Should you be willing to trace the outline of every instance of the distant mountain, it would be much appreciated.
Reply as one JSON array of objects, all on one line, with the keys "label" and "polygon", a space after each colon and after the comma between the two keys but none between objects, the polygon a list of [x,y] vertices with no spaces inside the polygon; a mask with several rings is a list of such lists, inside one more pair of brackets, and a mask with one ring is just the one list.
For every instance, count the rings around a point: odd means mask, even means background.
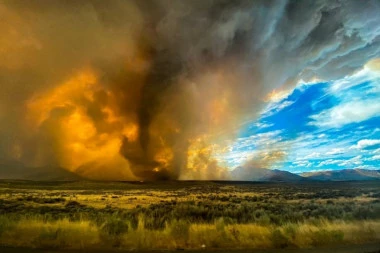
[{"label": "distant mountain", "polygon": [[380,180],[380,170],[376,170],[354,169],[345,169],[343,170],[328,171],[310,172],[302,173],[301,176],[314,180],[325,181],[347,181],[370,180]]},{"label": "distant mountain", "polygon": [[[350,169],[328,171],[306,172],[298,175],[287,171],[266,169],[262,168],[256,168],[239,166],[230,173],[232,180],[243,181],[285,182],[321,181],[348,181],[371,180],[380,180],[380,170]],[[11,179],[45,181],[72,181],[83,180],[84,178],[63,168],[56,166],[32,167],[28,167],[21,163],[16,161],[6,160],[0,160],[0,179]]]},{"label": "distant mountain", "polygon": [[270,173],[265,176],[265,177],[260,180],[265,181],[305,181],[308,179],[296,174],[291,173],[291,172],[279,170],[275,169],[277,170],[270,170]]},{"label": "distant mountain", "polygon": [[349,181],[372,180],[380,180],[380,170],[351,169],[347,169],[334,171],[327,171],[309,172],[303,173],[299,175],[286,171],[265,169],[259,168],[252,168],[240,166],[231,171],[231,176],[233,180],[248,181],[258,181],[289,182],[312,181]]},{"label": "distant mountain", "polygon": [[35,167],[28,167],[19,162],[15,161],[9,161],[11,160],[4,161],[0,161],[0,179],[16,179],[25,180],[48,181],[66,181],[79,180],[84,179],[79,176],[63,168],[55,166]]},{"label": "distant mountain", "polygon": [[303,177],[292,173],[287,171],[266,169],[262,168],[249,168],[240,166],[231,171],[231,176],[233,180],[246,181],[261,181],[286,182],[290,182],[305,181],[310,180]]}]

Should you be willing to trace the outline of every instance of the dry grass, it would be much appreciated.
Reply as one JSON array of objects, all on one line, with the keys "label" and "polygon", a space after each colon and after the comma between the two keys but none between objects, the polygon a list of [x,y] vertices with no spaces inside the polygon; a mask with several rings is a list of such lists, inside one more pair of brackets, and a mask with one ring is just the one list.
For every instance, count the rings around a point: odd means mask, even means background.
[{"label": "dry grass", "polygon": [[380,187],[373,183],[360,183],[356,188],[349,184],[328,185],[324,184],[290,185],[275,184],[229,185],[211,183],[183,182],[174,185],[170,183],[147,185],[116,183],[67,183],[56,186],[33,184],[8,184],[0,183],[0,206],[0,245],[47,248],[61,248],[76,249],[87,248],[160,249],[173,249],[180,248],[193,249],[210,248],[237,249],[258,248],[262,249],[277,248],[297,248],[322,247],[326,245],[373,242],[380,242]]},{"label": "dry grass", "polygon": [[50,222],[44,222],[40,220],[33,220],[25,219],[19,221],[2,234],[0,240],[3,245],[44,248],[87,248],[99,243],[99,231],[97,227],[93,225],[88,221],[79,221],[73,222],[66,219]]},{"label": "dry grass", "polygon": [[[242,224],[226,225],[222,219],[217,220],[214,224],[192,224],[182,221],[177,221],[167,225],[163,230],[151,230],[144,228],[144,219],[140,217],[138,227],[134,230],[130,229],[126,232],[114,235],[105,234],[101,227],[94,225],[88,221],[70,221],[66,219],[50,222],[33,219],[24,219],[7,226],[0,236],[0,244],[5,245],[44,248],[68,248],[77,249],[98,247],[105,248],[116,247],[130,249],[166,249],[185,248],[198,249],[203,247],[212,248],[258,248],[262,249],[275,248],[305,248],[347,243],[360,243],[380,241],[380,221],[343,222],[343,221],[330,222],[323,220],[312,223],[291,223],[278,226],[271,225],[267,226],[255,224]],[[4,224],[4,216],[2,219]]]}]

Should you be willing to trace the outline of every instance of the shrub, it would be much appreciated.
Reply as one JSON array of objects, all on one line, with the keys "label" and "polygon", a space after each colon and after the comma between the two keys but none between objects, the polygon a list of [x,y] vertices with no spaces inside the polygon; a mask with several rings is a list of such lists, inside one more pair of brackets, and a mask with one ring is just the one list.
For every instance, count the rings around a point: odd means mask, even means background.
[{"label": "shrub", "polygon": [[104,223],[101,228],[101,231],[111,236],[119,236],[123,234],[128,232],[129,227],[127,223],[119,218],[115,217],[112,217]]},{"label": "shrub", "polygon": [[5,232],[9,230],[14,226],[14,222],[11,221],[10,218],[2,215],[0,217],[0,236]]},{"label": "shrub", "polygon": [[70,201],[64,206],[67,208],[78,208],[83,207],[83,205],[76,201]]},{"label": "shrub", "polygon": [[61,233],[61,229],[57,228],[59,229],[48,227],[42,227],[40,232],[37,238],[35,238],[34,243],[37,246],[43,248],[57,248],[61,246],[57,241],[59,234]]},{"label": "shrub", "polygon": [[343,231],[337,230],[330,230],[323,229],[313,232],[312,237],[312,244],[313,246],[317,246],[333,244],[338,243],[343,241],[344,235]]},{"label": "shrub", "polygon": [[225,223],[223,218],[220,218],[216,220],[215,223],[216,230],[220,232],[224,232],[225,228]]},{"label": "shrub", "polygon": [[295,240],[296,238],[297,232],[297,228],[298,228],[296,224],[286,224],[284,228],[284,232],[286,236],[292,240]]},{"label": "shrub", "polygon": [[190,223],[188,221],[182,220],[173,220],[170,225],[170,233],[172,237],[176,240],[181,240],[186,242],[188,240],[189,236]]},{"label": "shrub", "polygon": [[241,240],[239,239],[240,235],[240,231],[235,227],[234,226],[230,228],[229,231],[230,233],[236,241],[237,241]]},{"label": "shrub", "polygon": [[283,234],[281,230],[277,229],[276,229],[272,231],[271,236],[271,240],[275,248],[285,248],[289,246],[290,246],[291,243],[289,239]]},{"label": "shrub", "polygon": [[100,237],[102,241],[108,244],[110,244],[114,247],[120,247],[122,243],[122,235],[123,235],[128,232],[129,227],[127,223],[123,220],[116,216],[111,216],[100,228],[101,234],[100,232]]}]

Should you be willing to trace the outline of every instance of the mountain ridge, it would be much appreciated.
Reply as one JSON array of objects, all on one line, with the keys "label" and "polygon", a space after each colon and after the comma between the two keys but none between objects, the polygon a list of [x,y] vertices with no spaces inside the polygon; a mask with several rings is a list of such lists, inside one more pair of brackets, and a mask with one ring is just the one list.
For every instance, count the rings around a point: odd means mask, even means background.
[{"label": "mountain ridge", "polygon": [[[372,170],[355,168],[355,169],[332,170],[324,171],[306,172],[298,174],[283,170],[274,169],[256,168],[240,166],[230,172],[231,177],[230,179],[235,181],[280,182],[297,182],[320,181],[343,181],[376,180],[380,180],[380,170]],[[16,161],[0,161],[0,179],[21,180],[48,181],[70,181],[83,180],[84,178],[59,166],[28,167],[21,163]]]},{"label": "mountain ridge", "polygon": [[28,167],[21,163],[16,161],[12,161],[0,161],[0,179],[21,180],[46,181],[70,181],[83,180],[83,178],[78,175],[63,168],[58,166],[50,166],[32,167]]},{"label": "mountain ridge", "polygon": [[323,171],[309,172],[301,173],[300,176],[314,180],[323,181],[347,181],[370,180],[380,180],[380,170],[372,170],[355,168],[355,169],[332,170],[328,171]]}]

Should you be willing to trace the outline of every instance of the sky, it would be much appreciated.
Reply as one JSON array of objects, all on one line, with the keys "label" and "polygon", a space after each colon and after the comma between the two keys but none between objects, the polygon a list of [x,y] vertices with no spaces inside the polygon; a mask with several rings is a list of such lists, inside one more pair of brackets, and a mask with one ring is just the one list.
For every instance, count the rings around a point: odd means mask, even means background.
[{"label": "sky", "polygon": [[284,169],[295,172],[307,170],[350,168],[376,168],[379,136],[377,131],[379,107],[377,74],[380,55],[380,0],[332,0],[192,0],[184,1],[162,0],[118,0],[44,1],[0,0],[0,172],[5,174],[17,168],[26,175],[45,167],[53,176],[59,168],[84,178],[107,180],[230,179],[230,171],[239,166],[244,168],[245,173],[251,174],[257,169]]},{"label": "sky", "polygon": [[310,172],[328,170],[355,169],[379,169],[380,159],[380,72],[366,67],[357,72],[341,79],[327,81],[301,82],[292,90],[283,94],[271,94],[272,98],[261,112],[258,119],[247,123],[240,129],[238,139],[232,144],[228,153],[219,159],[226,161],[229,167],[236,167],[261,154],[269,154],[274,151],[283,153],[283,157],[271,165],[271,169],[278,169],[296,173]]}]

